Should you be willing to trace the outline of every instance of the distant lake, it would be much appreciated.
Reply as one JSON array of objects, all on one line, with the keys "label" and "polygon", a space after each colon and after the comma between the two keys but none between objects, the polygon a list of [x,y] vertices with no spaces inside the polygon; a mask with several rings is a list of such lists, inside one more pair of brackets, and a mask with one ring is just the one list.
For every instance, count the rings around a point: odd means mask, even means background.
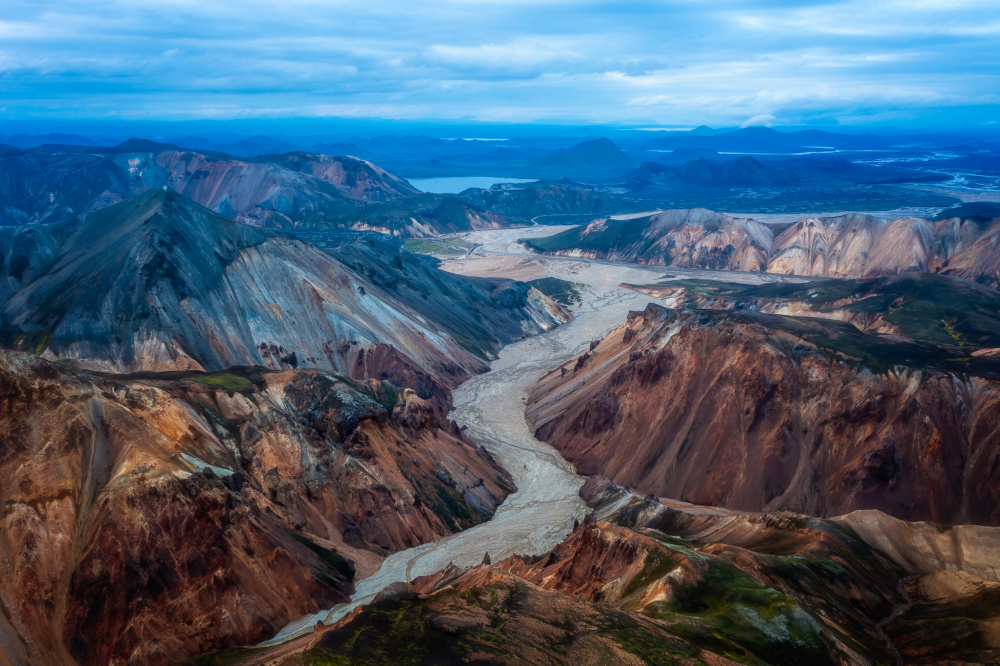
[{"label": "distant lake", "polygon": [[481,176],[469,176],[465,177],[449,177],[429,178],[407,179],[412,185],[423,192],[436,193],[459,193],[471,187],[487,189],[498,183],[521,183],[536,182],[537,179],[510,178]]}]

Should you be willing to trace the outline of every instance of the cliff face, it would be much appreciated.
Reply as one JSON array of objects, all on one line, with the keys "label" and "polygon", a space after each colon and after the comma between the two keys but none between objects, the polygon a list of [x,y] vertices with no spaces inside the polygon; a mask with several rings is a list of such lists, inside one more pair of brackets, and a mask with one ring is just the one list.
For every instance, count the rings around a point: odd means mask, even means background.
[{"label": "cliff face", "polygon": [[1000,525],[1000,480],[994,463],[1000,453],[1000,405],[995,364],[970,357],[956,348],[946,349],[866,335],[847,324],[749,313],[667,310],[652,304],[589,351],[544,377],[529,399],[528,418],[538,437],[552,444],[584,474],[602,473],[637,490],[697,503],[752,511],[785,509],[824,517],[870,507],[909,520]]},{"label": "cliff face", "polygon": [[857,214],[802,219],[786,227],[766,225],[752,219],[736,218],[700,209],[666,211],[647,217],[624,220],[601,220],[545,238],[526,241],[528,246],[538,251],[562,255],[588,257],[653,265],[756,271],[796,275],[853,278],[885,276],[909,271],[940,272],[995,283],[1000,282],[1000,262],[996,239],[1000,236],[1000,223],[954,218],[934,221],[920,218],[889,219]]},{"label": "cliff face", "polygon": [[4,651],[13,662],[58,663],[170,663],[202,652],[264,640],[293,619],[345,599],[356,572],[368,576],[387,553],[435,539],[489,517],[512,485],[486,453],[468,444],[431,403],[384,383],[359,384],[342,376],[300,370],[270,373],[249,370],[193,376],[111,377],[67,371],[27,353],[0,352],[0,488],[4,505],[0,551],[5,573],[0,582]]},{"label": "cliff face", "polygon": [[[524,290],[520,299],[503,298],[513,282],[473,284],[425,266],[413,280],[436,278],[449,292],[473,299],[499,326],[475,319],[450,330],[446,306],[433,313],[421,304],[413,306],[378,286],[380,268],[370,259],[356,256],[357,273],[321,250],[276,233],[231,222],[171,191],[155,190],[130,200],[53,227],[32,227],[8,237],[0,272],[7,295],[1,311],[9,344],[91,367],[115,371],[208,369],[215,370],[236,365],[262,365],[277,369],[302,366],[319,367],[353,373],[361,354],[382,344],[394,347],[402,362],[451,384],[481,370],[490,353],[512,339],[547,329],[566,316],[542,295]],[[398,254],[389,260],[403,266]]]}]

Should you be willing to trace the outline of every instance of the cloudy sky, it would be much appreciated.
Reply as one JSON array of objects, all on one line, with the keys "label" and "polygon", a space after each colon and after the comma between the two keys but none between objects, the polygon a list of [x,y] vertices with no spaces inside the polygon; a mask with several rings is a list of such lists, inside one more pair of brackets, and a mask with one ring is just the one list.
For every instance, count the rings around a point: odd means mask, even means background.
[{"label": "cloudy sky", "polygon": [[141,120],[325,117],[629,123],[684,126],[702,124],[979,124],[1000,121],[1000,2],[996,0],[872,0],[769,2],[670,0],[659,2],[593,2],[585,0],[439,0],[435,1],[221,0],[4,0],[0,5],[0,121],[36,118],[107,118]]}]

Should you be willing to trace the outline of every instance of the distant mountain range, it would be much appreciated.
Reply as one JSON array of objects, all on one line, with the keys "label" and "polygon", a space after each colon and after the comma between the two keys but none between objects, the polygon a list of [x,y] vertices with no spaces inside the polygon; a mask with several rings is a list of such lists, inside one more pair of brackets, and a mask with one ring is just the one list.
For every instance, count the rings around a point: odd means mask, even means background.
[{"label": "distant mountain range", "polygon": [[194,152],[171,145],[136,139],[108,148],[74,146],[11,150],[0,155],[0,226],[63,220],[80,213],[89,212],[164,185],[227,217],[258,227],[319,229],[340,228],[373,228],[410,237],[507,224],[506,220],[450,195],[424,195],[405,181],[360,158],[293,153],[240,160],[224,154]]}]

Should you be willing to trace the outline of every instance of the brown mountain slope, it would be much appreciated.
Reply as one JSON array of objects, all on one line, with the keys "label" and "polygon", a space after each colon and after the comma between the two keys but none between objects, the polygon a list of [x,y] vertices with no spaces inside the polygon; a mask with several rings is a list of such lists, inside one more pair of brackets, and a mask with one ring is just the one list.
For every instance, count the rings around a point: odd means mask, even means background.
[{"label": "brown mountain slope", "polygon": [[304,370],[270,373],[251,370],[154,378],[105,377],[68,371],[26,353],[0,351],[0,491],[5,509],[0,527],[0,603],[3,611],[0,629],[5,654],[13,663],[171,663],[198,653],[266,639],[291,620],[346,598],[355,574],[370,575],[385,554],[444,536],[488,517],[512,486],[486,453],[468,444],[426,401],[384,383],[359,384],[341,376]]},{"label": "brown mountain slope", "polygon": [[537,436],[558,448],[584,474],[602,473],[638,491],[704,504],[752,511],[785,509],[820,516],[836,515],[872,507],[901,518],[949,523],[1000,524],[1000,403],[997,380],[973,375],[998,376],[995,361],[974,359],[961,351],[865,335],[849,324],[751,313],[667,310],[652,304],[589,351],[544,377],[530,397],[527,417]]},{"label": "brown mountain slope", "polygon": [[[899,576],[892,562],[872,551],[852,533],[828,522],[801,518],[690,516],[635,497],[608,523],[585,521],[550,553],[536,557],[516,557],[464,571],[452,569],[415,580],[412,587],[394,586],[368,607],[315,638],[301,663],[316,663],[345,653],[352,663],[387,663],[407,658],[418,664],[475,662],[490,663],[763,664],[892,663],[893,647],[876,628],[903,599],[895,588]],[[378,641],[387,634],[394,640]]]}]

